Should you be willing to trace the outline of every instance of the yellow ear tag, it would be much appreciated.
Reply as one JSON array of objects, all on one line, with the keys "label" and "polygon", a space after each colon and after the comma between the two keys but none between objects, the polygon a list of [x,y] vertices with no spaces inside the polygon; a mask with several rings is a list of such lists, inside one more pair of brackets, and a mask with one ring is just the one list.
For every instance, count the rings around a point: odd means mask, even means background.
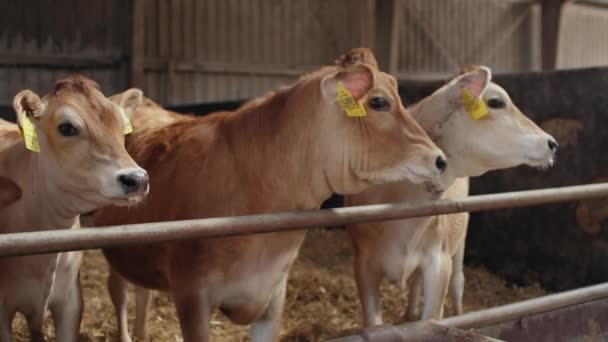
[{"label": "yellow ear tag", "polygon": [[477,98],[470,93],[465,87],[461,87],[461,100],[462,104],[465,109],[470,115],[473,120],[479,120],[487,115],[488,111],[484,103],[481,99]]},{"label": "yellow ear tag", "polygon": [[22,134],[24,138],[26,147],[28,149],[35,152],[40,152],[40,147],[38,138],[37,133],[29,118],[24,112],[24,119],[22,123]]},{"label": "yellow ear tag", "polygon": [[133,128],[131,123],[129,119],[125,116],[124,119],[124,127],[123,131],[124,135],[127,135],[133,132]]},{"label": "yellow ear tag", "polygon": [[367,115],[365,109],[359,102],[354,99],[352,95],[344,86],[342,82],[338,82],[337,87],[337,92],[336,97],[339,104],[342,109],[346,112],[347,116],[352,117],[363,117]]}]

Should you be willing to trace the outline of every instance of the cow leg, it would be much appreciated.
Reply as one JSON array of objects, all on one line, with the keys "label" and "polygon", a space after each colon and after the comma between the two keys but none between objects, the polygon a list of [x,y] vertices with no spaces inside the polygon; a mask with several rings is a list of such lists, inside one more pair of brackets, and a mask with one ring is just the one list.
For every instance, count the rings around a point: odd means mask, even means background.
[{"label": "cow leg", "polygon": [[59,298],[55,296],[50,306],[55,325],[55,329],[56,341],[76,342],[78,340],[83,310],[83,303],[82,292],[78,275],[75,277],[65,289],[61,289],[63,295]]},{"label": "cow leg", "polygon": [[150,290],[139,287],[135,287],[136,305],[136,309],[134,329],[133,335],[140,341],[147,341],[148,337],[147,326],[146,328],[147,319],[147,315],[149,307],[150,301]]},{"label": "cow leg", "polygon": [[286,291],[287,279],[287,275],[286,275],[276,289],[272,296],[262,317],[253,323],[250,330],[250,337],[252,342],[259,342],[278,341],[280,329],[281,319],[283,312]]},{"label": "cow leg", "polygon": [[422,284],[422,279],[420,270],[417,270],[412,274],[410,283],[409,284],[408,300],[406,314],[406,318],[411,321],[420,320],[420,313],[419,306],[421,294]]},{"label": "cow leg", "polygon": [[381,311],[380,284],[382,277],[382,272],[367,261],[371,259],[360,255],[359,253],[355,253],[354,264],[355,262],[355,277],[359,298],[362,305],[364,326],[367,327],[383,324]]},{"label": "cow leg", "polygon": [[14,317],[14,313],[8,313],[4,308],[0,307],[0,341],[5,342],[12,342],[12,322]]},{"label": "cow leg", "polygon": [[447,294],[448,284],[451,275],[452,267],[451,262],[452,264],[451,256],[442,251],[436,251],[433,255],[430,263],[423,266],[424,288],[424,309],[422,317],[423,320],[430,319],[441,319],[443,315],[443,307],[445,302],[445,298]]},{"label": "cow leg", "polygon": [[127,309],[128,301],[128,285],[125,279],[110,268],[110,274],[107,281],[108,290],[115,309],[118,331],[120,342],[131,342],[132,340],[128,331],[128,313]]},{"label": "cow leg", "polygon": [[454,307],[455,315],[461,315],[463,312],[463,293],[464,289],[465,279],[463,271],[463,262],[465,247],[465,242],[463,241],[459,246],[453,258],[452,263],[452,273],[450,283],[450,291],[449,291]]},{"label": "cow leg", "polygon": [[45,342],[45,338],[43,333],[44,311],[43,309],[42,312],[34,312],[26,316],[28,326],[30,335],[30,340],[33,342]]},{"label": "cow leg", "polygon": [[205,291],[195,290],[187,291],[178,286],[178,291],[173,291],[172,294],[174,300],[184,342],[205,342],[209,341],[210,336],[210,321],[212,309],[205,295]]}]

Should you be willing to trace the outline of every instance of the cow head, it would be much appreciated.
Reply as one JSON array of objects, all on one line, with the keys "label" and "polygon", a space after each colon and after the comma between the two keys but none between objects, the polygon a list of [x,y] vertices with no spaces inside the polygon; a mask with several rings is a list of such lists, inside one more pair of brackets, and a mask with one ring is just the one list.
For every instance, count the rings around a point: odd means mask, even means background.
[{"label": "cow head", "polygon": [[[545,132],[523,114],[512,101],[504,89],[491,81],[491,70],[486,67],[468,67],[460,75],[419,103],[411,108],[413,115],[432,138],[446,153],[450,167],[448,174],[457,177],[480,175],[488,171],[512,167],[522,164],[543,168],[551,166],[554,162],[557,144],[554,138]],[[483,104],[474,104],[478,100]]]},{"label": "cow head", "polygon": [[[338,165],[347,166],[343,173],[347,173],[363,183],[381,183],[408,179],[413,182],[433,181],[444,171],[447,165],[443,154],[416,122],[403,105],[397,90],[397,82],[393,77],[379,70],[375,59],[370,50],[361,48],[353,50],[336,61],[336,67],[326,69],[320,83],[325,131],[334,141],[335,147],[341,151],[341,160],[333,161]],[[340,99],[345,97],[352,97],[350,110]]]},{"label": "cow head", "polygon": [[111,204],[124,205],[136,202],[148,193],[148,176],[145,170],[139,167],[128,154],[124,146],[125,129],[129,116],[142,101],[142,92],[137,89],[129,89],[118,104],[109,100],[101,93],[97,84],[93,81],[81,76],[72,76],[57,82],[53,92],[41,98],[30,90],[22,91],[14,97],[14,108],[17,114],[19,126],[27,142],[29,134],[34,133],[38,139],[39,151],[36,156],[40,166],[38,170],[45,173],[43,178],[54,183],[59,191],[66,192],[79,201],[74,201],[74,206],[83,205],[77,210],[90,210],[94,207]]}]

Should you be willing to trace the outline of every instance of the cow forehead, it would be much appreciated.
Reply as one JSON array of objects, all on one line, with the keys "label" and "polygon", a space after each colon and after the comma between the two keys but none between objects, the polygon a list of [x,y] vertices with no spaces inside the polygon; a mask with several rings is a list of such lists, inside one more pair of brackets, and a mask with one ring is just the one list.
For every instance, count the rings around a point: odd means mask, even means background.
[{"label": "cow forehead", "polygon": [[381,79],[386,82],[392,87],[396,89],[398,88],[398,83],[396,79],[391,75],[387,73],[380,71],[379,70],[376,77]]},{"label": "cow forehead", "polygon": [[398,96],[397,82],[392,76],[383,72],[378,72],[375,76],[375,88],[385,91],[389,95],[394,96]]},{"label": "cow forehead", "polygon": [[65,115],[72,116],[77,116],[91,130],[100,130],[115,129],[120,122],[120,114],[118,106],[106,98],[99,91],[95,90],[87,94],[76,92],[70,92],[62,91],[49,99],[49,110]]}]

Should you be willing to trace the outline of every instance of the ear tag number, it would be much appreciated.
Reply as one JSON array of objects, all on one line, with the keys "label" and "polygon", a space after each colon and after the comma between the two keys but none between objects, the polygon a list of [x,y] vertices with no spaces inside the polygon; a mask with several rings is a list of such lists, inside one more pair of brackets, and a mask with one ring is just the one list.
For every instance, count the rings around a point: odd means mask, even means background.
[{"label": "ear tag number", "polygon": [[461,87],[461,100],[462,104],[465,109],[470,115],[473,120],[480,120],[489,113],[484,103],[481,99],[477,98],[470,93],[465,87]]},{"label": "ear tag number", "polygon": [[36,131],[28,116],[24,112],[23,114],[24,119],[20,128],[21,133],[24,138],[26,147],[29,150],[36,152],[40,152],[40,148],[38,136]]},{"label": "ear tag number", "polygon": [[338,102],[340,106],[346,113],[348,117],[363,117],[367,115],[365,109],[359,102],[355,100],[351,93],[345,88],[342,82],[338,82],[337,87],[337,92],[336,97]]}]

